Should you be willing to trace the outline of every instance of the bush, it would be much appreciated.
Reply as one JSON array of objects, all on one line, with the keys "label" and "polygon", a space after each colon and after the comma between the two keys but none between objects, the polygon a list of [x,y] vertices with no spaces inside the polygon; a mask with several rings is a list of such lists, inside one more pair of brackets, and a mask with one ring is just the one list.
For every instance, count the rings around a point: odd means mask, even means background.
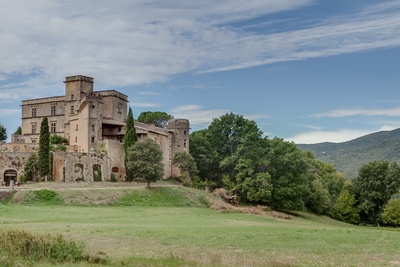
[{"label": "bush", "polygon": [[356,202],[354,195],[350,193],[348,189],[344,188],[338,198],[336,203],[334,205],[331,212],[331,216],[336,219],[342,221],[349,223],[355,224],[359,222],[360,218],[359,214],[357,213],[357,209],[355,208]]},{"label": "bush", "polygon": [[9,230],[0,232],[0,266],[21,266],[34,265],[35,262],[44,261],[55,263],[76,262],[86,260],[89,258],[83,253],[84,244],[65,240],[61,235],[53,236],[48,234],[42,235],[35,235],[22,230]]},{"label": "bush", "polygon": [[391,199],[386,206],[381,216],[382,220],[383,223],[387,225],[396,226],[400,226],[400,199]]},{"label": "bush", "polygon": [[116,177],[114,173],[111,173],[110,178],[110,182],[117,182],[117,181]]},{"label": "bush", "polygon": [[43,189],[41,190],[34,191],[34,199],[41,202],[53,204],[56,204],[61,202],[61,198],[59,196],[57,192],[51,190]]}]

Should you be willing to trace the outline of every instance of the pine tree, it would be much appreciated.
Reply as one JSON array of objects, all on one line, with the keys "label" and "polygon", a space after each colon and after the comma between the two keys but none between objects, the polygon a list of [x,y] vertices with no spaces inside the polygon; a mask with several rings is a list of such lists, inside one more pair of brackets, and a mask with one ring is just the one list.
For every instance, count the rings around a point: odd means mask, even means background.
[{"label": "pine tree", "polygon": [[129,109],[126,124],[126,130],[124,138],[124,146],[125,156],[124,160],[126,172],[126,178],[128,181],[132,181],[133,177],[132,173],[128,170],[127,165],[127,153],[130,147],[131,147],[136,143],[137,139],[137,134],[134,126],[134,122],[133,113],[131,107],[129,107]]},{"label": "pine tree", "polygon": [[43,178],[43,176],[47,176],[50,172],[50,135],[48,121],[47,117],[43,117],[41,124],[39,142],[38,164],[38,169],[39,173]]}]

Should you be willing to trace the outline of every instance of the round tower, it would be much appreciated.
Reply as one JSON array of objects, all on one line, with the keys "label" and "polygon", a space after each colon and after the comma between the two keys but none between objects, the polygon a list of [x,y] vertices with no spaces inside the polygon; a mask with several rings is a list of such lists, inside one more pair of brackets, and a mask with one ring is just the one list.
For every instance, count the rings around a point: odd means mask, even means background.
[{"label": "round tower", "polygon": [[185,152],[189,153],[189,135],[190,125],[189,120],[185,119],[172,119],[168,121],[168,125],[167,128],[172,134],[171,138],[171,142],[172,158],[178,152],[184,151]]}]

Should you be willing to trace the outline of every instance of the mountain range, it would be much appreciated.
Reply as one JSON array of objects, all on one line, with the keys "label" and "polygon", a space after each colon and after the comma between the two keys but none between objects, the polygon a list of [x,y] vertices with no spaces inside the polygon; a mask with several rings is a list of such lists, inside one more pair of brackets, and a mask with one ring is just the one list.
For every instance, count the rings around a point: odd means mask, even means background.
[{"label": "mountain range", "polygon": [[382,131],[363,136],[346,142],[336,143],[327,142],[315,144],[297,144],[298,147],[303,150],[309,150],[314,154],[316,159],[325,162],[333,163],[336,170],[345,174],[347,178],[356,178],[359,170],[362,166],[372,161],[379,160],[385,160],[391,162],[396,162],[400,161],[400,128],[390,131]]}]

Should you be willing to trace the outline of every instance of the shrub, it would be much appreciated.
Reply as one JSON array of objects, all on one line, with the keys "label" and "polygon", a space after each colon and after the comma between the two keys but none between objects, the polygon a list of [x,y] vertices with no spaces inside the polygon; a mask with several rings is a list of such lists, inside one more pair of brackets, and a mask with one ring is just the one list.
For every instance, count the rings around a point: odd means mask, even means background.
[{"label": "shrub", "polygon": [[53,204],[56,204],[61,202],[61,198],[59,196],[57,192],[51,190],[43,189],[41,190],[34,191],[34,199],[41,202]]},{"label": "shrub", "polygon": [[110,182],[117,182],[117,181],[116,177],[114,173],[111,173],[110,178]]},{"label": "shrub", "polygon": [[331,212],[331,216],[336,219],[342,221],[349,223],[355,224],[359,222],[360,218],[359,214],[357,213],[357,209],[355,208],[356,202],[354,195],[350,193],[348,189],[344,188],[338,198],[336,203],[334,205]]},{"label": "shrub", "polygon": [[382,220],[383,223],[387,225],[398,226],[400,226],[400,199],[391,199],[386,206],[381,216]]},{"label": "shrub", "polygon": [[20,266],[33,265],[33,263],[41,261],[48,261],[54,263],[76,262],[86,260],[89,258],[83,254],[83,244],[65,240],[61,235],[53,236],[48,234],[42,235],[35,235],[22,230],[9,230],[0,232],[0,266]]}]

